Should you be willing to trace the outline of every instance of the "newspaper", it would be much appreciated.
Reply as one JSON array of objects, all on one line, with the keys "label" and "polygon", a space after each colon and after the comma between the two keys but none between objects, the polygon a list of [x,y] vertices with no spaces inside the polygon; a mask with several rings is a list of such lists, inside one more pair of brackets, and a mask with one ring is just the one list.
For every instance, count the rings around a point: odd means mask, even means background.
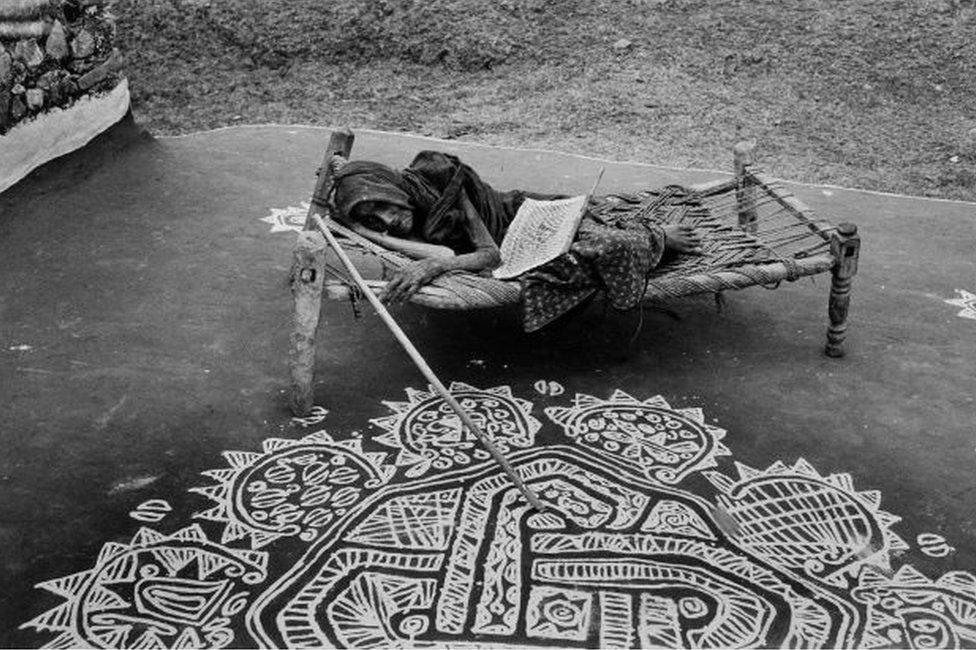
[{"label": "newspaper", "polygon": [[502,265],[492,273],[496,279],[510,279],[548,262],[569,250],[588,202],[588,194],[559,200],[542,201],[526,198],[509,227],[500,247]]},{"label": "newspaper", "polygon": [[510,279],[548,262],[569,250],[591,197],[595,192],[605,171],[602,167],[592,187],[588,194],[559,200],[543,201],[526,198],[511,223],[500,247],[502,265],[492,273],[497,279]]}]

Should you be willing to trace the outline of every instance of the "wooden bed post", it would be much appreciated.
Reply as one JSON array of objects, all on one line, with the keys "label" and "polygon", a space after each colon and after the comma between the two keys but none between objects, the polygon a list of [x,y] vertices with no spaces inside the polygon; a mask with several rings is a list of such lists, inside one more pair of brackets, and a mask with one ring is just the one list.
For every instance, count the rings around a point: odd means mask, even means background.
[{"label": "wooden bed post", "polygon": [[745,232],[757,232],[756,189],[746,175],[747,168],[754,163],[754,157],[755,141],[740,141],[733,148],[735,178],[737,182],[736,195],[736,202],[739,225]]},{"label": "wooden bed post", "polygon": [[328,216],[328,195],[331,190],[334,169],[331,163],[334,156],[349,157],[354,139],[353,133],[347,127],[332,132],[320,166],[303,232],[299,233],[294,250],[290,281],[294,304],[293,329],[290,339],[291,393],[290,404],[292,412],[299,417],[308,416],[314,404],[315,346],[322,302],[327,245],[323,236],[315,229],[314,216]]},{"label": "wooden bed post", "polygon": [[315,338],[320,315],[327,246],[324,236],[317,232],[299,232],[297,244],[294,248],[290,282],[294,303],[294,316],[293,329],[290,339],[291,391],[291,410],[298,417],[305,417],[312,411],[315,361]]},{"label": "wooden bed post", "polygon": [[311,205],[303,230],[308,231],[314,230],[314,224],[312,220],[312,214],[317,212],[321,216],[327,216],[323,213],[332,183],[333,169],[331,164],[333,156],[339,155],[348,160],[354,140],[354,135],[350,129],[343,128],[332,132],[329,142],[324,154],[322,163],[317,173],[317,178],[311,201]]},{"label": "wooden bed post", "polygon": [[845,355],[844,344],[847,327],[846,323],[849,307],[852,280],[857,271],[860,243],[856,225],[848,223],[841,223],[831,237],[831,253],[836,260],[832,270],[832,279],[829,297],[828,312],[830,323],[827,334],[826,355],[832,357],[841,357]]}]

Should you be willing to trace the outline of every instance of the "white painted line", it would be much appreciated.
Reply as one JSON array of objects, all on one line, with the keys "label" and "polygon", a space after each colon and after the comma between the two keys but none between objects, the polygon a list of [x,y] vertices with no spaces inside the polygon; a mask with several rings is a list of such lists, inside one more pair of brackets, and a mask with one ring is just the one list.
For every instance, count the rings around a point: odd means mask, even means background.
[{"label": "white painted line", "polygon": [[[556,155],[597,162],[642,167],[680,173],[684,172],[717,174],[728,177],[732,176],[731,172],[706,168],[682,168],[638,161],[618,160],[541,148],[518,148],[459,140],[451,140],[404,132],[390,132],[365,128],[355,128],[356,132],[399,137],[446,144],[453,146],[460,145],[467,147]],[[952,199],[911,195],[849,187],[831,184],[819,184],[783,179],[777,179],[791,185],[820,189],[848,191],[887,197],[976,206],[976,202]],[[324,131],[333,131],[340,127],[296,124],[265,123],[233,125],[181,134],[154,136],[159,139],[180,139],[213,134],[236,129],[258,129],[265,128],[306,129]]]}]

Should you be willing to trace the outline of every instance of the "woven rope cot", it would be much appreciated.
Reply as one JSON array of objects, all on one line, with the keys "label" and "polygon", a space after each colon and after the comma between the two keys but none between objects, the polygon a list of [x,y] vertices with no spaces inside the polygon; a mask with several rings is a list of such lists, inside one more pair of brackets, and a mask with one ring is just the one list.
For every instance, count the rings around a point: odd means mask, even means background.
[{"label": "woven rope cot", "polygon": [[[644,300],[661,301],[701,293],[715,293],[754,286],[776,287],[781,282],[827,272],[831,273],[826,354],[833,357],[843,356],[851,282],[857,268],[860,240],[853,223],[834,226],[818,216],[776,180],[766,175],[752,163],[752,145],[740,142],[734,149],[735,175],[730,179],[693,186],[680,193],[675,188],[593,198],[590,213],[606,218],[637,211],[665,225],[675,223],[691,224],[703,235],[703,256],[678,256],[656,268],[647,279]],[[305,233],[300,233],[294,253],[291,288],[295,301],[295,329],[292,335],[292,410],[300,415],[310,411],[312,404],[311,386],[314,375],[314,345],[322,294],[332,299],[357,301],[357,287],[329,260],[323,235],[312,230],[312,215],[330,212],[328,197],[332,174],[349,158],[353,137],[349,131],[337,131],[332,135],[316,185]],[[466,272],[453,272],[443,275],[414,295],[410,302],[430,308],[460,310],[480,309],[519,304],[520,283]],[[385,272],[408,264],[411,259],[373,243],[333,220],[325,221],[344,249],[376,260]],[[385,285],[385,279],[367,280],[370,290],[378,293]],[[675,200],[675,196],[689,194],[694,200]]]}]

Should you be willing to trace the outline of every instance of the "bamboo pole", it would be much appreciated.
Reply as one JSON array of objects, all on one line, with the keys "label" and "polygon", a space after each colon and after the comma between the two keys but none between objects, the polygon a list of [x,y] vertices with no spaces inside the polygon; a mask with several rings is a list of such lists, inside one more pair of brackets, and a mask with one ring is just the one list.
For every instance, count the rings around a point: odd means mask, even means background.
[{"label": "bamboo pole", "polygon": [[463,423],[478,439],[511,480],[533,508],[540,512],[546,511],[546,507],[518,475],[504,456],[442,383],[385,307],[369,288],[365,281],[338,242],[321,216],[313,212],[309,218],[324,236],[339,258],[352,278],[383,321],[417,367],[437,392],[457,414]]}]

